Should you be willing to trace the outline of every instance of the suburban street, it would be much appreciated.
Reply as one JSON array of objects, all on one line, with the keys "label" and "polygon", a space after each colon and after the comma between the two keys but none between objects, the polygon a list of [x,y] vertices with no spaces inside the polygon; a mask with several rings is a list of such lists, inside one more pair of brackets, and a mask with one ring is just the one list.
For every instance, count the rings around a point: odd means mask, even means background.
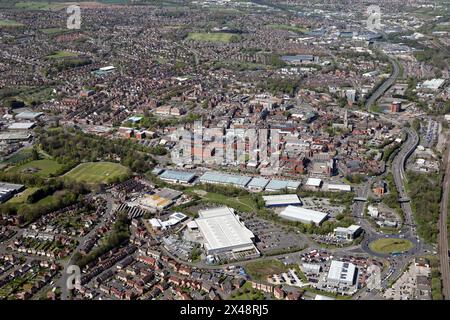
[{"label": "suburban street", "polygon": [[95,226],[91,231],[81,238],[76,248],[71,255],[67,260],[66,264],[64,266],[63,272],[61,277],[58,281],[58,284],[61,289],[61,300],[68,300],[68,292],[66,283],[67,281],[68,275],[66,272],[67,268],[73,263],[73,258],[75,254],[80,251],[84,244],[86,240],[90,238],[94,234],[96,233],[98,229],[104,226],[110,217],[113,210],[114,203],[112,198],[108,195],[101,195],[107,202],[106,211],[102,217],[100,223]]}]

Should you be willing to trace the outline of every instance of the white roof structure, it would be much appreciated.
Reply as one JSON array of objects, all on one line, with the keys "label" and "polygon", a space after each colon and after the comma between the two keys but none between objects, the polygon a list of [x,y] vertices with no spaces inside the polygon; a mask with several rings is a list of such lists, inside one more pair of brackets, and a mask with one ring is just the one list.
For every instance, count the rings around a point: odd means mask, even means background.
[{"label": "white roof structure", "polygon": [[184,214],[179,212],[175,212],[169,216],[169,219],[165,221],[155,218],[150,219],[149,221],[153,228],[162,229],[166,229],[170,227],[174,226],[183,221],[188,217]]},{"label": "white roof structure", "polygon": [[326,213],[294,206],[289,206],[280,213],[280,217],[288,220],[297,221],[307,224],[309,224],[312,222],[318,225],[322,223],[329,215]]},{"label": "white roof structure", "polygon": [[342,191],[349,192],[351,191],[351,187],[350,185],[340,184],[328,184],[328,190],[333,191]]},{"label": "white roof structure", "polygon": [[253,243],[254,235],[249,229],[247,229],[234,213],[233,209],[226,207],[220,207],[215,209],[201,210],[199,212],[199,217],[195,220],[205,241],[204,245],[208,254],[212,254],[229,251],[240,251],[250,249],[256,249]]},{"label": "white roof structure", "polygon": [[306,186],[320,187],[322,182],[322,180],[318,178],[308,178],[307,183],[306,181]]},{"label": "white roof structure", "polygon": [[314,273],[319,274],[321,270],[321,266],[320,264],[304,263],[303,263],[301,268],[303,272],[310,273]]},{"label": "white roof structure", "polygon": [[33,122],[15,122],[8,126],[8,129],[11,130],[28,130],[34,127],[35,125],[35,123]]},{"label": "white roof structure", "polygon": [[335,298],[330,297],[318,294],[315,296],[315,300],[335,300]]},{"label": "white roof structure", "polygon": [[368,208],[368,212],[370,216],[374,217],[378,217],[379,213],[379,212],[378,208],[371,205],[369,205]]},{"label": "white roof structure", "polygon": [[107,66],[99,68],[99,70],[104,71],[110,71],[115,69],[115,67],[110,65],[111,66]]},{"label": "white roof structure", "polygon": [[190,220],[187,224],[188,229],[198,229],[198,227],[197,223],[193,220],[191,222]]},{"label": "white roof structure", "polygon": [[327,278],[330,281],[349,285],[353,284],[357,270],[355,265],[351,263],[333,260],[331,263]]},{"label": "white roof structure", "polygon": [[274,206],[281,206],[296,205],[300,205],[302,204],[299,198],[296,194],[286,194],[282,195],[273,195],[263,196],[263,198],[267,207]]},{"label": "white roof structure", "polygon": [[431,80],[427,80],[422,83],[422,88],[433,90],[437,90],[444,84],[445,80],[446,79],[433,79]]},{"label": "white roof structure", "polygon": [[361,227],[357,225],[351,225],[351,226],[344,228],[346,227],[338,227],[334,229],[335,234],[340,235],[346,235],[352,237],[359,231],[361,230]]}]

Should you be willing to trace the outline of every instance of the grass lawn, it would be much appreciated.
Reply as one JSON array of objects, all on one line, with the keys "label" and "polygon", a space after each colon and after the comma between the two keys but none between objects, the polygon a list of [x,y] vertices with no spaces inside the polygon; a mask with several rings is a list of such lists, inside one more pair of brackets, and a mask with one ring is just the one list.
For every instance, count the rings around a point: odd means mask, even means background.
[{"label": "grass lawn", "polygon": [[16,164],[21,162],[31,157],[31,148],[24,148],[9,158],[3,161],[3,163],[8,164]]},{"label": "grass lawn", "polygon": [[128,176],[130,173],[129,169],[117,163],[107,162],[87,162],[79,165],[63,176],[78,182],[83,182],[96,184],[99,183],[110,183],[114,181],[123,176]]},{"label": "grass lawn", "polygon": [[205,193],[203,190],[194,190],[196,189],[190,191],[196,194],[201,197],[204,202],[210,202],[228,206],[233,208],[241,212],[252,212],[257,210],[254,200],[250,196],[234,197],[229,197],[221,194],[208,192]]},{"label": "grass lawn", "polygon": [[[45,205],[43,206],[55,204],[57,200],[57,198],[55,196],[56,192],[54,195],[50,195],[36,202],[36,204]],[[59,193],[63,193],[66,191],[59,191]]]},{"label": "grass lawn", "polygon": [[20,23],[13,20],[4,19],[0,19],[0,28],[3,27],[8,27],[12,28],[19,27],[23,27],[24,25]]},{"label": "grass lawn", "polygon": [[47,159],[43,159],[45,160],[38,160],[32,161],[27,163],[10,169],[9,172],[18,173],[27,173],[26,169],[32,169],[34,168],[38,170],[36,173],[31,172],[29,173],[33,174],[40,176],[47,177],[55,173],[62,168],[62,165],[53,160]]},{"label": "grass lawn", "polygon": [[189,33],[188,38],[194,40],[198,41],[215,42],[225,42],[223,43],[235,42],[239,41],[241,38],[240,36],[235,34],[229,33],[224,33],[218,32],[214,33],[200,32],[192,32],[194,33]]},{"label": "grass lawn", "polygon": [[266,260],[262,261],[251,262],[245,265],[245,269],[252,279],[259,281],[266,281],[266,277],[274,274],[278,274],[289,271],[288,269],[281,261],[277,260]]},{"label": "grass lawn", "polygon": [[32,10],[45,10],[45,11],[64,8],[66,5],[62,3],[57,3],[43,2],[25,1],[23,2],[19,2],[15,4],[15,7],[19,9]]},{"label": "grass lawn", "polygon": [[22,101],[29,106],[35,104],[39,104],[46,101],[50,100],[54,95],[52,87],[42,86],[31,87],[27,86],[27,87],[23,86],[15,90],[14,94],[9,97]]},{"label": "grass lawn", "polygon": [[231,296],[231,300],[263,300],[264,298],[264,294],[260,291],[252,288],[250,283],[246,282],[238,291]]},{"label": "grass lawn", "polygon": [[37,187],[30,187],[28,188],[19,194],[9,200],[7,203],[20,204],[25,203],[29,195],[30,195],[40,188]]},{"label": "grass lawn", "polygon": [[370,249],[374,251],[374,252],[386,254],[386,253],[401,252],[407,251],[413,248],[413,244],[408,240],[396,238],[384,238],[377,240],[369,244]]},{"label": "grass lawn", "polygon": [[50,59],[54,59],[70,57],[75,57],[79,56],[75,53],[70,52],[66,51],[56,51],[46,57],[46,58]]}]

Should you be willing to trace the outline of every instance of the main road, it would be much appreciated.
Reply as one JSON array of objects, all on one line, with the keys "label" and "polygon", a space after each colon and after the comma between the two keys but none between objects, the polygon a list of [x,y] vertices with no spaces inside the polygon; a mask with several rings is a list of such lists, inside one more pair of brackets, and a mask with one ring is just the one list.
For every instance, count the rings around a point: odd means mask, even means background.
[{"label": "main road", "polygon": [[450,141],[448,136],[444,159],[444,163],[445,173],[443,183],[443,192],[440,209],[439,230],[439,244],[438,246],[439,250],[440,266],[442,282],[443,288],[442,293],[445,300],[450,300],[450,277],[449,254],[447,227],[448,203],[449,199],[450,185]]},{"label": "main road", "polygon": [[413,130],[409,128],[405,128],[404,130],[407,134],[407,139],[403,146],[394,159],[392,165],[392,172],[395,184],[397,188],[399,195],[399,199],[403,199],[405,201],[401,201],[401,206],[404,213],[405,214],[403,226],[407,229],[406,234],[410,238],[416,237],[413,226],[412,211],[407,192],[406,193],[404,182],[406,178],[405,174],[405,170],[406,162],[409,157],[417,147],[419,143],[419,138],[417,133]]},{"label": "main road", "polygon": [[399,75],[400,69],[400,68],[397,61],[393,58],[392,57],[388,57],[389,60],[393,68],[392,72],[388,79],[379,86],[376,91],[372,93],[366,101],[365,103],[365,107],[367,111],[370,111],[370,107],[392,86],[395,82]]}]

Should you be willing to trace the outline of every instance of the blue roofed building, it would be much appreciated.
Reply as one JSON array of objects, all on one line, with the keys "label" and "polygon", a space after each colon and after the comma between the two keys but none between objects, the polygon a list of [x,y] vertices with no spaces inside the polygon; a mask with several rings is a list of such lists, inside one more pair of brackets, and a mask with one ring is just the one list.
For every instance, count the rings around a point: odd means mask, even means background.
[{"label": "blue roofed building", "polygon": [[160,179],[168,182],[177,183],[188,184],[192,182],[195,178],[195,174],[190,172],[186,172],[171,170],[165,170],[159,177]]},{"label": "blue roofed building", "polygon": [[268,183],[269,183],[269,179],[261,178],[252,178],[252,180],[248,183],[247,188],[253,191],[263,191]]},{"label": "blue roofed building", "polygon": [[204,183],[219,184],[226,185],[230,185],[243,188],[247,186],[251,179],[250,177],[238,175],[234,175],[217,172],[208,171],[203,174],[199,179],[200,182]]},{"label": "blue roofed building", "polygon": [[266,191],[273,192],[280,191],[285,189],[292,190],[297,190],[300,185],[300,182],[296,181],[284,180],[280,180],[272,179],[267,185],[265,189]]}]

